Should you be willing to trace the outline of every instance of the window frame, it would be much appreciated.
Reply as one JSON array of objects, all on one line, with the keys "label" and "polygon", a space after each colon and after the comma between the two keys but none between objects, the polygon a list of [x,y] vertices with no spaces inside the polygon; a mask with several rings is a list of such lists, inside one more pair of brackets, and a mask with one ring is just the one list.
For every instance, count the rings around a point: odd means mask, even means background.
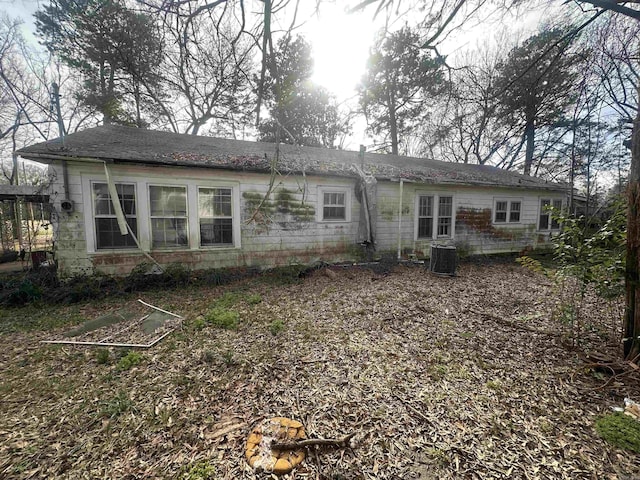
[{"label": "window frame", "polygon": [[[234,247],[236,244],[236,235],[237,235],[235,226],[236,220],[236,214],[234,188],[230,186],[214,185],[198,185],[196,188],[196,200],[198,208],[197,211],[198,237],[198,249],[216,249]],[[203,217],[200,210],[200,198],[201,190],[228,190],[231,213],[229,216],[221,215],[215,215]],[[202,220],[203,218],[208,220],[227,219],[231,220],[231,242],[225,243],[221,243],[203,244],[202,225]]]},{"label": "window frame", "polygon": [[[443,192],[425,192],[417,191],[415,194],[414,206],[415,210],[414,217],[414,241],[422,241],[448,239],[454,239],[455,235],[455,227],[456,197],[455,193]],[[431,236],[420,236],[420,218],[431,218],[429,217],[420,217],[420,197],[432,197],[432,212]],[[450,215],[441,215],[441,198],[451,198],[451,210]],[[440,221],[444,218],[448,218],[449,222],[447,226],[449,234],[439,234],[442,225]]]},{"label": "window frame", "polygon": [[[105,178],[104,180],[89,180],[89,195],[91,199],[91,230],[93,238],[92,240],[93,247],[96,252],[110,252],[120,250],[128,250],[126,251],[139,248],[129,231],[125,237],[130,237],[132,243],[128,245],[105,247],[100,247],[99,242],[98,225],[97,220],[105,218],[118,220],[116,214],[98,214],[94,189],[96,185],[103,185],[107,188],[107,192],[109,196],[109,210],[113,209],[111,196],[108,187],[108,183]],[[134,182],[126,182],[116,181],[113,182],[116,187],[125,185],[133,187],[134,210],[136,214],[126,214],[123,208],[123,213],[131,230],[134,230],[128,220],[135,219],[135,229],[134,234],[138,237],[140,228],[139,223],[139,205],[137,191],[137,184]],[[122,200],[119,193],[119,199],[122,207]]]},{"label": "window frame", "polygon": [[[434,230],[434,199],[434,195],[422,195],[418,194],[417,197],[417,201],[416,214],[417,218],[416,227],[416,233],[417,239],[432,239]],[[430,200],[429,204],[430,210],[430,215],[421,215],[421,200],[424,198]],[[430,235],[421,235],[420,232],[421,231],[420,224],[422,219],[430,219],[430,222],[423,222],[429,226]]]},{"label": "window frame", "polygon": [[[544,208],[548,206],[561,209],[564,207],[564,201],[562,198],[552,197],[539,197],[538,204],[538,218],[537,225],[538,231],[547,232],[552,232],[561,231],[562,225],[553,219],[550,212],[545,212]],[[547,226],[543,228],[542,225],[542,218],[547,216]],[[544,206],[543,202],[549,202]]]},{"label": "window frame", "polygon": [[[152,183],[147,183],[148,210],[149,228],[149,244],[152,250],[182,250],[191,248],[190,233],[190,201],[189,188],[187,184],[174,184]],[[185,216],[169,215],[152,215],[152,209],[151,188],[176,188],[183,189],[185,194]],[[185,227],[185,234],[186,242],[183,244],[167,245],[154,245],[154,219],[183,219]]]},{"label": "window frame", "polygon": [[[351,189],[347,187],[333,186],[318,186],[317,195],[317,214],[316,218],[319,223],[347,223],[351,221],[351,202],[352,200]],[[325,218],[324,213],[325,207],[324,198],[325,194],[344,194],[344,209],[345,213],[344,218]]]},{"label": "window frame", "polygon": [[[505,225],[522,224],[522,215],[523,209],[522,209],[524,202],[522,197],[495,197],[493,204],[493,218],[492,220],[494,225]],[[506,210],[498,210],[498,203],[506,203]],[[498,213],[504,213],[505,216],[504,220],[498,220]],[[518,220],[512,220],[513,214],[518,212]],[[513,209],[514,204],[519,204],[518,210]]]}]

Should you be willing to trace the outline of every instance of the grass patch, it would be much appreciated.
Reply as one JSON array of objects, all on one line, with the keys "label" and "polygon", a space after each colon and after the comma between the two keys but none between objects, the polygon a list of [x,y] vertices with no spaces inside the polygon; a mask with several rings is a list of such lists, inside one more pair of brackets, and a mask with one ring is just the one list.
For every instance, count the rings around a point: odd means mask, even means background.
[{"label": "grass patch", "polygon": [[203,460],[192,464],[188,466],[183,474],[180,478],[184,480],[209,480],[214,478],[216,471],[214,467],[208,462]]},{"label": "grass patch", "polygon": [[97,350],[96,350],[95,354],[96,362],[99,364],[106,364],[109,362],[110,358],[110,353],[108,349],[102,348]]},{"label": "grass patch", "polygon": [[230,330],[236,329],[239,322],[239,313],[233,310],[219,306],[215,306],[206,314],[205,319],[206,321],[219,328]]},{"label": "grass patch", "polygon": [[114,418],[132,409],[133,403],[126,392],[121,389],[116,396],[111,399],[107,401],[103,402],[102,411],[102,415],[109,418]]},{"label": "grass patch", "polygon": [[599,418],[595,424],[596,430],[601,437],[609,443],[619,448],[631,451],[636,453],[640,453],[640,422],[622,413],[613,413]]},{"label": "grass patch", "polygon": [[276,319],[271,322],[271,323],[269,327],[269,330],[272,335],[275,336],[279,333],[284,330],[285,326],[284,322],[280,319]]},{"label": "grass patch", "polygon": [[251,294],[253,295],[249,295],[246,299],[246,302],[250,305],[256,305],[262,302],[262,298],[260,294]]},{"label": "grass patch", "polygon": [[236,305],[241,300],[242,296],[240,292],[225,292],[222,296],[217,299],[213,302],[214,307],[220,307],[228,309]]}]

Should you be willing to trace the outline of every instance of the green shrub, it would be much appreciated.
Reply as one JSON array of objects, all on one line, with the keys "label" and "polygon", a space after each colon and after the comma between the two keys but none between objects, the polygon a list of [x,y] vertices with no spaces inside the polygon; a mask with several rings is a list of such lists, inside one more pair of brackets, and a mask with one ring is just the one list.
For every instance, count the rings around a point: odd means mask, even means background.
[{"label": "green shrub", "polygon": [[142,361],[143,357],[139,352],[130,351],[125,355],[120,358],[117,364],[117,369],[123,371],[129,370],[134,366],[139,364]]},{"label": "green shrub", "polygon": [[595,424],[596,432],[605,440],[616,447],[632,451],[636,453],[640,453],[640,422],[622,413],[613,413],[599,418]]},{"label": "green shrub", "polygon": [[216,306],[209,311],[205,316],[205,320],[218,328],[229,329],[234,329],[237,327],[239,320],[239,316],[238,312],[220,306]]},{"label": "green shrub", "polygon": [[21,280],[12,282],[8,282],[2,286],[1,304],[8,306],[23,306],[41,299],[42,295],[42,289],[28,278],[26,278]]}]

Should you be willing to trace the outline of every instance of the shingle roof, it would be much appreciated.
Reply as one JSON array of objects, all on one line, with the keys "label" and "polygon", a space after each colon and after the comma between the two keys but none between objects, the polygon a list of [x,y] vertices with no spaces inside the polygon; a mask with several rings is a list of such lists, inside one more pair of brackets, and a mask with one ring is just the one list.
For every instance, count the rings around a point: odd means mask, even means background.
[{"label": "shingle roof", "polygon": [[[46,162],[56,158],[79,159],[88,158],[112,161],[116,163],[141,163],[145,164],[216,168],[247,171],[268,171],[276,150],[276,144],[188,135],[111,125],[106,125],[88,129],[68,135],[63,149],[59,141],[39,143],[20,149],[17,153],[23,157]],[[385,154],[364,153],[363,170],[379,179],[403,179],[427,183],[467,185],[485,185],[543,189],[563,191],[567,188],[563,185],[547,182],[538,178],[526,176],[489,166],[454,163]],[[304,147],[280,144],[280,157],[277,168],[280,173],[299,173],[341,176],[356,176],[354,166],[362,164],[358,152],[311,147]]]}]

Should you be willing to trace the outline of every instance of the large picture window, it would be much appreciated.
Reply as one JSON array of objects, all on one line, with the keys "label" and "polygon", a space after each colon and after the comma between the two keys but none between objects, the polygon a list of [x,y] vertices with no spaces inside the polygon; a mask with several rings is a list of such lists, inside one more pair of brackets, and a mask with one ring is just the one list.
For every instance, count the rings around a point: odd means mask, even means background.
[{"label": "large picture window", "polygon": [[184,247],[188,245],[188,235],[187,196],[186,187],[178,186],[149,186],[150,209],[152,240],[152,245],[154,248],[177,247]]},{"label": "large picture window", "polygon": [[233,245],[233,223],[232,192],[232,188],[200,188],[198,194],[199,211],[200,233],[200,242],[201,246]]},{"label": "large picture window", "polygon": [[[121,234],[107,183],[93,183],[92,190],[94,213],[96,248],[101,249],[135,248],[136,244],[130,233],[123,235]],[[116,183],[115,186],[118,194],[118,198],[127,222],[131,230],[137,235],[137,222],[135,186],[131,184]]]}]

